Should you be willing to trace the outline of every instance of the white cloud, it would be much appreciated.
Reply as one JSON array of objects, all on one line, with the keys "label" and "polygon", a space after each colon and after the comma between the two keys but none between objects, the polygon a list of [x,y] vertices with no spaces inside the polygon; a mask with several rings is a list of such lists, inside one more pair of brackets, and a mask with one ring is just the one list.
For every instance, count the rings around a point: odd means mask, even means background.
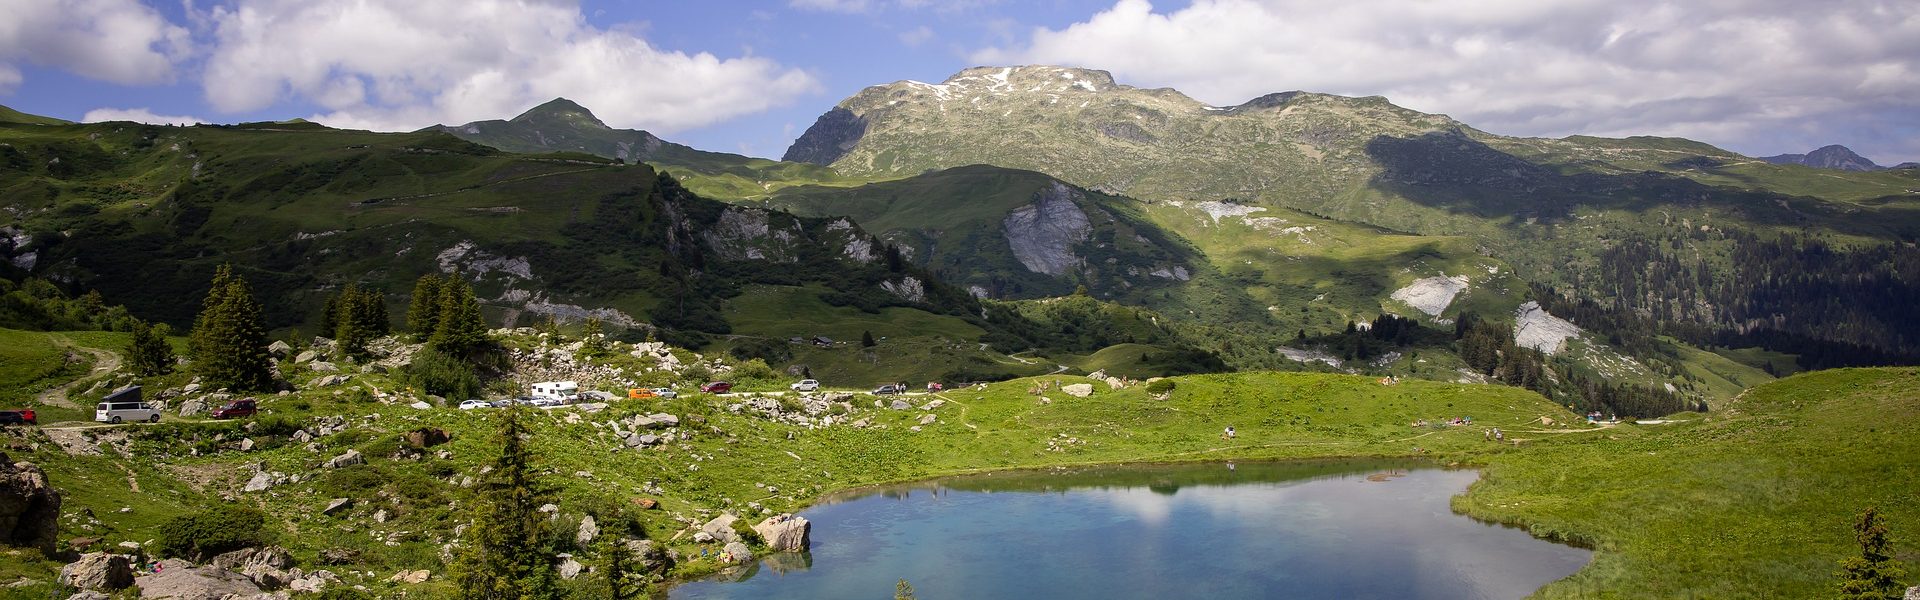
[{"label": "white cloud", "polygon": [[[1106,69],[1138,85],[1173,86],[1211,104],[1235,104],[1265,93],[1297,89],[1354,95],[1383,95],[1408,108],[1449,114],[1480,128],[1511,134],[1679,135],[1751,146],[1785,139],[1774,129],[1804,126],[1807,120],[1855,121],[1867,110],[1912,125],[1920,109],[1920,3],[1837,0],[1832,2],[1716,0],[1677,3],[1652,0],[1496,0],[1476,3],[1326,2],[1311,0],[1198,0],[1182,8],[1159,12],[1146,0],[1119,0],[1111,8],[1063,29],[1036,28],[1013,44],[981,50],[971,57],[979,64],[1059,64]],[[1914,129],[1882,138],[1885,151],[1920,153]]]},{"label": "white cloud", "polygon": [[25,62],[69,71],[89,78],[130,85],[164,83],[173,80],[175,60],[183,59],[191,49],[188,30],[170,23],[151,8],[133,0],[0,0],[0,43],[0,93],[24,81],[18,66]]},{"label": "white cloud", "polygon": [[916,47],[934,38],[936,34],[930,27],[922,25],[916,28],[899,34],[898,38],[905,45],[912,47]]},{"label": "white cloud", "polygon": [[610,125],[674,132],[772,108],[819,89],[814,76],[757,56],[726,58],[657,49],[630,30],[597,28],[587,24],[577,5],[570,2],[520,2],[509,0],[412,0],[404,3],[310,2],[298,0],[241,0],[231,7],[216,7],[210,15],[214,40],[205,65],[203,90],[209,103],[222,112],[258,110],[288,99],[312,101],[326,111],[311,118],[332,126],[381,130],[410,130],[429,125],[505,117],[561,95],[588,107]]},{"label": "white cloud", "polygon": [[909,10],[931,8],[940,13],[950,13],[963,12],[989,5],[998,4],[1000,0],[894,0],[890,2],[886,0],[788,0],[788,6],[795,9],[811,11],[850,13],[866,13],[878,11],[890,5]]},{"label": "white cloud", "polygon": [[111,121],[129,121],[141,123],[160,125],[178,125],[185,126],[208,122],[204,119],[190,116],[180,116],[158,115],[143,107],[129,109],[107,108],[99,108],[91,110],[84,114],[80,121],[87,123],[91,123]]},{"label": "white cloud", "polygon": [[793,8],[804,10],[856,13],[865,12],[873,8],[875,4],[870,0],[790,0],[788,5]]}]

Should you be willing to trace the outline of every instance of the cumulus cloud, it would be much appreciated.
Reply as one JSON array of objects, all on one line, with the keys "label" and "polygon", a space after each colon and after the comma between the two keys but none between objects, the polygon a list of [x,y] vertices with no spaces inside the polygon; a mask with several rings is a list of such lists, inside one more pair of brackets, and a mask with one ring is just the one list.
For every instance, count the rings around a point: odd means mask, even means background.
[{"label": "cumulus cloud", "polygon": [[1196,0],[1189,6],[1161,12],[1146,0],[1119,0],[1110,8],[1062,29],[1034,29],[1013,44],[977,51],[972,58],[982,64],[1059,64],[1106,69],[1137,85],[1172,86],[1211,104],[1234,104],[1268,92],[1298,89],[1354,95],[1382,95],[1412,109],[1445,113],[1492,132],[1525,135],[1680,135],[1752,148],[1769,144],[1818,144],[1809,137],[1870,122],[1905,123],[1906,130],[1860,131],[1882,153],[1920,154],[1920,41],[1920,3],[1837,0],[1832,2],[1717,0],[1677,3],[1652,0],[1494,0],[1472,3],[1329,3],[1310,0]]},{"label": "cumulus cloud", "polygon": [[392,131],[508,116],[560,95],[586,105],[610,125],[673,132],[772,108],[819,89],[814,76],[754,55],[728,58],[658,49],[627,30],[593,28],[573,2],[523,2],[508,0],[413,0],[402,3],[242,0],[211,10],[212,41],[205,64],[203,91],[210,105],[223,112],[258,110],[285,100],[309,100],[325,110],[311,119],[334,126]]},{"label": "cumulus cloud", "polygon": [[176,125],[185,126],[208,122],[204,119],[191,116],[175,116],[154,114],[147,107],[129,109],[109,108],[99,108],[91,110],[84,114],[80,121],[87,123],[114,121],[128,121],[158,125]]},{"label": "cumulus cloud", "polygon": [[154,10],[134,0],[74,0],[58,2],[39,0],[0,0],[0,53],[0,93],[25,81],[18,65],[28,63],[69,71],[89,78],[130,85],[164,83],[174,79],[174,64],[192,50],[188,30],[172,24]]}]

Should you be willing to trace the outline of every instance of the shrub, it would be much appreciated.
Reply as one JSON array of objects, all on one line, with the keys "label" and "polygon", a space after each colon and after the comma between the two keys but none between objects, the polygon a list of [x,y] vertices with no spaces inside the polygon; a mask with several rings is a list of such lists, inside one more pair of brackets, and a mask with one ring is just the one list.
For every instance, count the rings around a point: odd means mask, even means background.
[{"label": "shrub", "polygon": [[280,415],[270,415],[256,420],[256,426],[254,433],[265,436],[290,436],[301,429],[299,421]]},{"label": "shrub", "polygon": [[1148,383],[1145,389],[1148,393],[1161,394],[1167,393],[1175,389],[1176,385],[1174,381],[1170,379],[1161,379]]},{"label": "shrub", "polygon": [[264,543],[266,518],[258,509],[231,504],[216,504],[198,512],[174,518],[161,526],[157,543],[162,555],[202,561],[219,554]]},{"label": "shrub", "polygon": [[450,398],[469,398],[478,397],[483,389],[478,375],[470,364],[454,356],[438,351],[429,349],[419,352],[405,370],[403,377],[407,384],[425,393]]},{"label": "shrub", "polygon": [[743,542],[751,546],[764,546],[765,543],[761,536],[754,530],[746,518],[743,517],[734,521],[731,525],[731,529],[740,536]]}]

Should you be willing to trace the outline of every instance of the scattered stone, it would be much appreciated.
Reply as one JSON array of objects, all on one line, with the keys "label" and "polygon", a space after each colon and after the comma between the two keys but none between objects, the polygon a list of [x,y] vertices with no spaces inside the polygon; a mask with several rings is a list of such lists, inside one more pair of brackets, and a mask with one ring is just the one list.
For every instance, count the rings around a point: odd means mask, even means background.
[{"label": "scattered stone", "polygon": [[313,441],[313,436],[305,430],[301,430],[295,432],[291,437],[292,440],[297,443],[305,443]]},{"label": "scattered stone", "polygon": [[904,400],[895,399],[890,405],[891,410],[906,410],[912,407],[910,404]]},{"label": "scattered stone", "polygon": [[253,450],[256,444],[252,438],[243,438],[238,447],[239,451],[245,452]]},{"label": "scattered stone", "polygon": [[431,577],[431,571],[422,569],[410,571],[406,570],[402,570],[386,580],[391,583],[416,584],[424,583]]},{"label": "scattered stone", "polygon": [[427,448],[446,443],[451,439],[450,434],[443,429],[432,427],[424,427],[407,432],[404,436],[407,443],[417,448]]},{"label": "scattered stone", "polygon": [[307,350],[296,355],[294,361],[297,363],[305,363],[314,360],[319,357],[319,353],[313,350]]},{"label": "scattered stone", "polygon": [[929,425],[935,422],[937,418],[935,414],[929,413],[922,416],[918,421],[919,425]]},{"label": "scattered stone", "polygon": [[730,541],[723,548],[726,555],[731,558],[732,562],[744,563],[753,560],[753,554],[746,544],[739,541]]},{"label": "scattered stone", "polygon": [[184,417],[195,416],[203,414],[209,410],[205,400],[198,398],[193,398],[183,401],[178,408],[178,415]]},{"label": "scattered stone", "polygon": [[288,585],[298,577],[290,576],[288,570],[293,564],[292,558],[286,549],[279,546],[268,546],[256,548],[247,548],[222,554],[214,557],[208,564],[213,567],[242,574],[262,588],[275,589]]},{"label": "scattered stone", "polygon": [[329,501],[328,505],[323,509],[322,514],[331,516],[350,507],[352,503],[351,498],[336,498]]},{"label": "scattered stone", "polygon": [[692,538],[695,543],[711,543],[716,540],[713,535],[703,531],[695,533]]},{"label": "scattered stone", "polygon": [[339,582],[338,577],[328,570],[318,570],[303,578],[295,579],[289,583],[289,589],[296,592],[315,593],[323,592],[327,585]]},{"label": "scattered stone", "polygon": [[561,554],[556,557],[561,559],[556,565],[556,570],[562,579],[571,580],[575,578],[584,570],[584,566],[579,562],[570,554]]},{"label": "scattered stone", "polygon": [[589,515],[583,518],[576,532],[575,541],[582,548],[589,548],[591,543],[599,536],[600,530],[593,516]]},{"label": "scattered stone", "polygon": [[62,499],[61,493],[50,485],[44,472],[31,462],[14,462],[4,454],[0,454],[0,533],[7,544],[37,548],[49,556],[55,552],[58,539],[58,521]]},{"label": "scattered stone", "polygon": [[635,504],[643,510],[651,510],[657,508],[659,504],[658,501],[651,498],[640,498],[635,500]]},{"label": "scattered stone", "polygon": [[412,408],[420,410],[429,410],[433,408],[433,405],[424,401],[416,401],[408,405]]},{"label": "scattered stone", "polygon": [[738,518],[731,514],[723,513],[702,526],[701,531],[708,534],[716,540],[732,542],[739,540],[739,535],[731,527]]},{"label": "scattered stone", "polygon": [[647,414],[647,418],[665,427],[677,427],[680,423],[680,418],[674,415],[662,413]]},{"label": "scattered stone", "polygon": [[538,507],[537,511],[543,513],[550,514],[554,514],[558,512],[559,508],[556,504],[551,503],[547,503]]},{"label": "scattered stone", "polygon": [[137,577],[134,583],[140,590],[140,598],[149,599],[197,600],[225,598],[230,596],[249,597],[261,593],[261,588],[245,575],[216,567],[194,567],[187,561],[175,559],[160,561],[161,569],[153,574]]},{"label": "scattered stone", "polygon": [[762,537],[769,549],[778,552],[803,552],[810,548],[810,523],[807,519],[790,514],[784,513],[766,519],[752,528]]},{"label": "scattered stone", "polygon": [[389,513],[383,508],[376,511],[372,517],[375,523],[386,523],[389,519]]},{"label": "scattered stone", "polygon": [[339,368],[334,364],[330,362],[320,361],[310,363],[309,368],[316,372],[323,372],[330,373],[339,371]]},{"label": "scattered stone", "polygon": [[329,387],[345,383],[351,380],[351,376],[344,374],[337,374],[323,376],[313,381],[312,386],[318,388]]},{"label": "scattered stone", "polygon": [[351,466],[362,465],[366,463],[364,456],[358,451],[353,449],[349,449],[343,454],[334,457],[323,463],[323,467],[331,469]]},{"label": "scattered stone", "polygon": [[129,557],[124,555],[101,552],[82,554],[78,560],[63,567],[59,574],[58,580],[61,584],[85,590],[113,591],[131,587],[134,583],[134,576]]},{"label": "scattered stone", "polygon": [[356,549],[341,547],[329,547],[321,551],[319,555],[320,560],[323,564],[334,565],[350,564],[359,560],[360,552]]},{"label": "scattered stone", "polygon": [[277,358],[284,358],[292,352],[292,347],[285,342],[276,340],[267,347],[270,354]]},{"label": "scattered stone", "polygon": [[1092,384],[1078,383],[1076,384],[1069,384],[1061,387],[1062,392],[1077,398],[1085,398],[1091,396],[1093,392]]},{"label": "scattered stone", "polygon": [[945,400],[936,398],[926,403],[920,407],[920,409],[929,411],[937,409],[944,405]]},{"label": "scattered stone", "polygon": [[243,489],[244,492],[260,492],[271,488],[275,482],[274,478],[271,473],[264,471],[259,471],[254,474],[245,485]]}]

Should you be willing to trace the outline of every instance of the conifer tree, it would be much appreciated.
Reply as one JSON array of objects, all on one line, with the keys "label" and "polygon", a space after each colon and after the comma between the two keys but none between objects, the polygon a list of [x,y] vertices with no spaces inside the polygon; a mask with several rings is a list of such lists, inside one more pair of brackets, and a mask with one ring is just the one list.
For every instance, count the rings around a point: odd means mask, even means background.
[{"label": "conifer tree", "polygon": [[549,555],[550,536],[546,520],[536,509],[544,501],[530,465],[531,453],[524,443],[528,432],[522,409],[516,407],[499,413],[501,421],[494,445],[501,452],[493,462],[489,480],[481,488],[472,527],[456,569],[460,591],[457,597],[466,600],[546,599],[560,597]]},{"label": "conifer tree", "polygon": [[172,348],[165,339],[171,329],[165,324],[152,325],[136,319],[133,323],[132,335],[126,353],[128,360],[136,374],[145,377],[162,375],[172,372],[175,358]]},{"label": "conifer tree", "polygon": [[642,586],[634,577],[632,552],[625,542],[616,535],[604,535],[601,539],[600,553],[601,563],[600,568],[607,590],[606,598],[617,600],[627,600],[641,597]]},{"label": "conifer tree", "polygon": [[870,331],[863,331],[861,343],[863,347],[874,347],[876,343],[875,339]]},{"label": "conifer tree", "polygon": [[266,333],[260,308],[247,282],[223,265],[217,272],[190,339],[193,356],[193,370],[216,388],[224,387],[239,390],[258,390],[270,388],[272,382],[272,360],[267,348]]},{"label": "conifer tree", "polygon": [[478,303],[471,289],[464,281],[454,279],[442,286],[441,304],[435,330],[428,343],[432,348],[450,355],[468,359],[472,359],[472,354],[481,349],[487,341],[485,324],[482,319]]},{"label": "conifer tree", "polygon": [[602,322],[599,318],[589,317],[584,321],[582,336],[582,356],[589,358],[597,358],[605,355],[607,351]]},{"label": "conifer tree", "polygon": [[335,306],[335,337],[342,351],[351,356],[365,355],[365,345],[373,339],[386,335],[389,330],[389,319],[384,302],[383,294],[374,290],[362,288],[355,284],[349,284],[329,303]]},{"label": "conifer tree", "polygon": [[1900,600],[1904,595],[1905,586],[1898,579],[1904,575],[1904,569],[1893,559],[1887,536],[1888,530],[1881,521],[1876,508],[1869,507],[1860,517],[1853,528],[1861,548],[1861,556],[1846,558],[1841,563],[1843,581],[1838,585],[1841,598],[1849,600]]},{"label": "conifer tree", "polygon": [[391,331],[390,316],[387,311],[384,292],[380,290],[371,288],[363,288],[355,303],[354,310],[355,317],[366,331],[376,338],[388,335]]},{"label": "conifer tree", "polygon": [[425,274],[418,279],[414,287],[406,317],[408,327],[418,341],[426,341],[436,330],[441,302],[442,288],[446,281],[434,274]]}]

